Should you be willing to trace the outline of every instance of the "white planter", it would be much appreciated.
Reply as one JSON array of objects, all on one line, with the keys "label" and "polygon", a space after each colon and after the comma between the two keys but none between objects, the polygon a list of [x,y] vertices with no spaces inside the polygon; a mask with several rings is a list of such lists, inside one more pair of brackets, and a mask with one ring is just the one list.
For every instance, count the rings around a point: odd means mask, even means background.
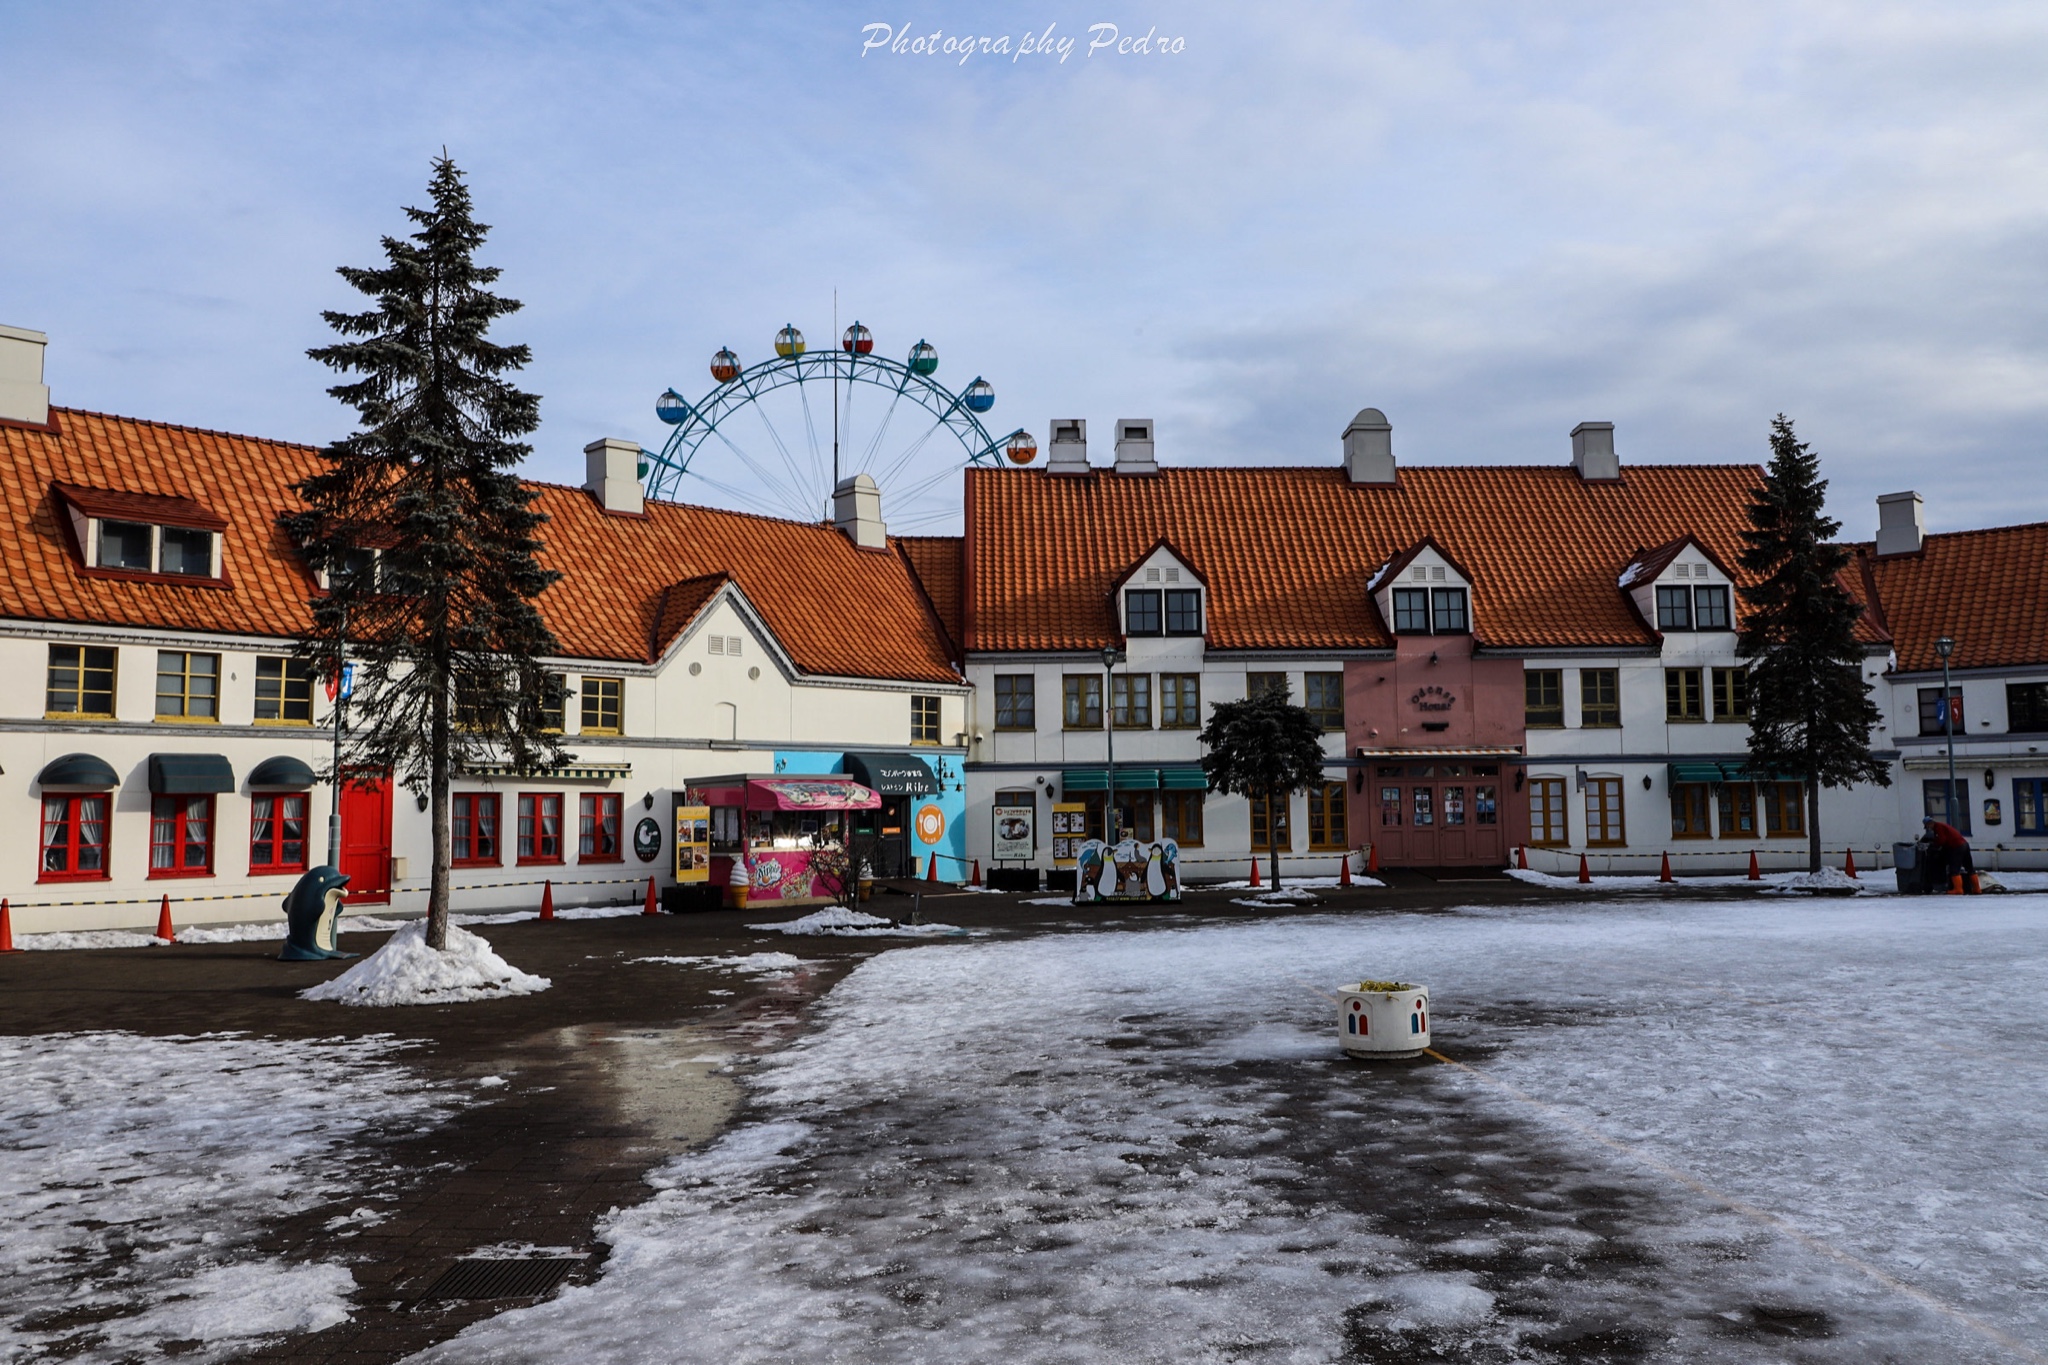
[{"label": "white planter", "polygon": [[1340,1044],[1347,1053],[1377,1059],[1415,1058],[1431,1045],[1428,986],[1374,980],[1339,991],[1337,1028]]}]

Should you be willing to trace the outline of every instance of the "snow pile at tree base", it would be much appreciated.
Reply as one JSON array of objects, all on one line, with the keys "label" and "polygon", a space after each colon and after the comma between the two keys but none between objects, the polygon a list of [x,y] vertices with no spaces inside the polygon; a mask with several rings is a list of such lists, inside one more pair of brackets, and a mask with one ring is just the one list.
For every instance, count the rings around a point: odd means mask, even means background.
[{"label": "snow pile at tree base", "polygon": [[391,1006],[459,1003],[535,993],[550,988],[551,980],[519,971],[497,955],[484,938],[452,925],[448,927],[445,951],[436,951],[425,944],[426,921],[417,921],[401,927],[381,949],[332,980],[299,993],[303,999],[366,1006]]},{"label": "snow pile at tree base", "polygon": [[1859,893],[1867,889],[1862,881],[1848,876],[1839,869],[1825,866],[1818,871],[1778,879],[1768,890],[1773,893],[1785,894],[1802,893],[1834,893],[1838,892]]},{"label": "snow pile at tree base", "polygon": [[966,934],[966,930],[950,925],[897,923],[886,918],[834,905],[792,921],[746,925],[751,930],[796,935],[850,936],[864,937]]}]

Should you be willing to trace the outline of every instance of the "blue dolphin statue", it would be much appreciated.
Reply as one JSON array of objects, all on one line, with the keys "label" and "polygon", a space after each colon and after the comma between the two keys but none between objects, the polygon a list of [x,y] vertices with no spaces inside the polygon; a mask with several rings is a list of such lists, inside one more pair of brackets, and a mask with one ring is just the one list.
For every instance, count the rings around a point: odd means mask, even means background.
[{"label": "blue dolphin statue", "polygon": [[336,941],[343,891],[351,879],[332,866],[322,865],[306,871],[282,902],[288,922],[288,934],[279,961],[303,961],[351,958],[359,955],[338,950]]}]

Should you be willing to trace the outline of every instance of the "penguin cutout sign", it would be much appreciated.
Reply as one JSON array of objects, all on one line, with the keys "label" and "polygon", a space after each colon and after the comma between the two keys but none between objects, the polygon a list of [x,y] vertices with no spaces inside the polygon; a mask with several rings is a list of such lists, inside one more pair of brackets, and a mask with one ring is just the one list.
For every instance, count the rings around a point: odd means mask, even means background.
[{"label": "penguin cutout sign", "polygon": [[338,920],[343,908],[342,897],[350,878],[332,866],[322,865],[304,873],[282,903],[288,922],[288,934],[279,961],[303,961],[354,958],[357,954],[341,951],[337,945]]}]

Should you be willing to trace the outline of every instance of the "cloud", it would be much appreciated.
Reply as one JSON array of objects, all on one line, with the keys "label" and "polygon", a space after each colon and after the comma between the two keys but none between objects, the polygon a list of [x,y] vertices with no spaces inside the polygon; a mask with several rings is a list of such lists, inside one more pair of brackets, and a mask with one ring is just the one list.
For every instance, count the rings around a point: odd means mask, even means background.
[{"label": "cloud", "polygon": [[670,383],[695,396],[719,344],[758,360],[784,320],[826,345],[833,291],[896,354],[921,335],[941,345],[943,377],[997,383],[996,429],[1063,416],[1156,416],[1165,460],[1334,462],[1342,424],[1368,402],[1389,412],[1404,461],[1560,462],[1578,419],[1615,419],[1625,460],[1757,460],[1771,414],[1789,411],[1825,458],[1839,516],[1860,529],[1876,492],[1917,485],[1937,528],[2047,517],[2048,341],[2039,302],[2048,269],[2048,17],[2035,6],[1832,3],[1533,7],[1504,3],[1173,7],[1155,22],[1188,41],[1180,56],[934,61],[859,51],[870,19],[986,34],[1152,27],[1154,14],[910,3],[887,15],[821,3],[752,11],[639,5],[309,6],[288,12],[102,4],[34,14],[0,56],[10,90],[0,178],[33,188],[0,224],[0,320],[51,330],[50,376],[60,401],[299,439],[329,438],[346,424],[303,350],[322,339],[317,310],[351,303],[332,267],[369,261],[445,143],[469,172],[506,289],[528,305],[506,328],[537,351],[529,382],[545,396],[536,475],[576,481],[582,443],[602,433],[658,442],[650,401]]}]

